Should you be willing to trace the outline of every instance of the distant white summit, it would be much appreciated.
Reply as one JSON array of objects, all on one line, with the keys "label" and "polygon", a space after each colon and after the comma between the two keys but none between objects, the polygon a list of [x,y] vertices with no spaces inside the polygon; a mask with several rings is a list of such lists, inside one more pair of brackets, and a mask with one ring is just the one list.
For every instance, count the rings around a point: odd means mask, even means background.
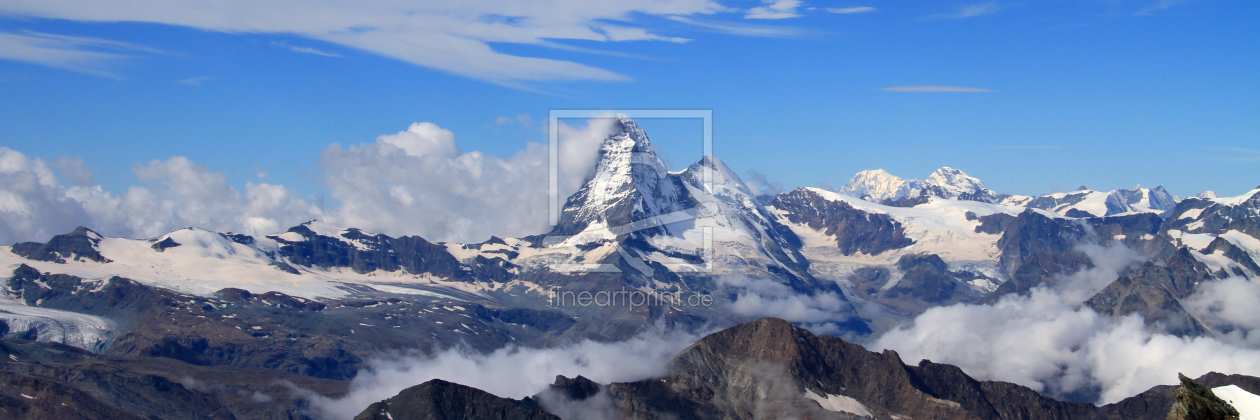
[{"label": "distant white summit", "polygon": [[[1144,188],[1139,185],[1131,189],[1118,189],[1106,192],[1091,190],[1083,186],[1074,191],[1032,196],[999,194],[987,188],[982,181],[955,168],[943,167],[935,171],[924,180],[900,178],[881,169],[860,171],[836,192],[873,202],[901,206],[913,206],[924,203],[931,197],[1000,204],[1010,206],[1043,209],[1068,217],[1098,217],[1134,213],[1150,213],[1165,214],[1173,209],[1181,200],[1160,187]],[[1209,191],[1199,194],[1200,198],[1214,198],[1215,194]]]},{"label": "distant white summit", "polygon": [[969,176],[961,170],[943,166],[928,176],[926,180],[912,179],[906,180],[891,174],[881,169],[860,171],[855,175],[841,188],[837,192],[875,202],[895,201],[919,196],[924,191],[933,196],[983,202],[995,202],[998,195],[986,187],[979,179]]},{"label": "distant white summit", "polygon": [[916,190],[922,182],[918,179],[906,180],[893,175],[882,169],[860,171],[843,186],[837,192],[875,202],[881,202],[885,200],[897,200],[910,195],[911,191]]},{"label": "distant white summit", "polygon": [[987,188],[979,179],[969,176],[960,170],[947,167],[942,167],[929,176],[923,186],[931,195],[939,197],[973,201],[988,202],[997,202],[997,194]]}]

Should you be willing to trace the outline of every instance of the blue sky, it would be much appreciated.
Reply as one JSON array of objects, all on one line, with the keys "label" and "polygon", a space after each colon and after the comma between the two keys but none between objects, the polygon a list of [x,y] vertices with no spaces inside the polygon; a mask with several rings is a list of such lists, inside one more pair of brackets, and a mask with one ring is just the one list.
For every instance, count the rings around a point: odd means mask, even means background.
[{"label": "blue sky", "polygon": [[[265,9],[233,1],[175,2],[158,11],[134,1],[12,1],[0,7],[0,145],[49,162],[66,155],[80,157],[104,189],[118,192],[138,182],[131,165],[180,156],[227,176],[233,186],[262,181],[284,185],[308,196],[326,193],[318,160],[329,144],[355,145],[406,129],[413,122],[430,122],[453,132],[461,150],[506,157],[545,139],[539,125],[550,109],[587,108],[653,109],[698,108],[714,110],[715,153],[742,175],[753,169],[788,187],[841,184],[857,170],[882,168],[905,178],[924,177],[940,165],[962,169],[1001,193],[1034,194],[1086,185],[1097,190],[1159,184],[1184,197],[1207,189],[1234,196],[1260,184],[1260,7],[1250,1],[1174,0],[931,2],[791,2],[675,0],[618,2],[617,6],[555,0],[543,2],[417,2],[405,3],[275,2]],[[696,160],[698,123],[642,121],[650,136],[665,149],[675,168]],[[910,92],[880,89],[906,86],[948,86],[980,89],[986,92]]]}]

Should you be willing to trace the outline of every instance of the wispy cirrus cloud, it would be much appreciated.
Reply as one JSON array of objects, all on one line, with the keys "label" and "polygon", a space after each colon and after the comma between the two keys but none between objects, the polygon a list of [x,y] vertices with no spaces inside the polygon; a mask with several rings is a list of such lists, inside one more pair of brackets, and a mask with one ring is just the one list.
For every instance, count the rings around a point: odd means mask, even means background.
[{"label": "wispy cirrus cloud", "polygon": [[1260,150],[1256,149],[1243,148],[1239,147],[1208,147],[1209,150],[1221,152],[1228,152],[1229,156],[1220,156],[1212,157],[1212,160],[1242,162],[1260,162]]},{"label": "wispy cirrus cloud", "polygon": [[874,7],[864,6],[851,6],[853,7],[829,8],[824,9],[830,13],[847,14],[854,14],[874,12],[878,10]]},{"label": "wispy cirrus cloud", "polygon": [[127,59],[132,58],[137,54],[164,53],[159,50],[135,44],[87,37],[78,37],[27,31],[21,32],[0,32],[0,59],[24,62],[57,68],[114,79],[123,79],[116,72],[116,68],[124,64]]},{"label": "wispy cirrus cloud", "polygon": [[995,92],[994,90],[972,87],[950,86],[924,85],[916,86],[901,86],[887,87],[875,89],[880,91],[899,92],[926,93],[980,93]]},{"label": "wispy cirrus cloud", "polygon": [[182,84],[190,86],[199,86],[203,83],[214,79],[213,77],[201,76],[192,77],[185,79],[179,80],[174,83]]},{"label": "wispy cirrus cloud", "polygon": [[667,19],[693,26],[706,31],[731,35],[757,37],[785,38],[802,36],[810,32],[801,28],[763,25],[702,21],[679,16],[672,16]]},{"label": "wispy cirrus cloud", "polygon": [[1062,149],[1062,146],[1052,145],[1003,145],[998,147],[1000,149],[1027,150],[1051,150]]},{"label": "wispy cirrus cloud", "polygon": [[762,0],[767,5],[752,8],[745,14],[745,19],[783,19],[799,17],[802,15],[797,10],[803,3],[799,0]]},{"label": "wispy cirrus cloud", "polygon": [[988,2],[979,4],[965,5],[960,7],[954,12],[930,15],[922,18],[920,20],[960,19],[980,16],[992,14],[1000,10],[1001,6],[995,2]]},{"label": "wispy cirrus cloud", "polygon": [[[696,16],[730,11],[713,0],[628,0],[610,3],[578,0],[490,0],[474,2],[443,0],[421,2],[391,1],[366,3],[340,0],[279,0],[261,5],[251,0],[229,0],[174,2],[156,8],[146,0],[11,0],[0,3],[0,17],[61,19],[85,22],[136,22],[165,24],[227,33],[288,35],[342,45],[461,76],[512,86],[533,82],[586,80],[597,81],[625,81],[631,78],[617,72],[572,61],[508,54],[491,48],[492,43],[533,44],[570,40],[606,42],[647,41],[682,42],[682,38],[662,35],[644,24],[644,17]],[[49,39],[33,39],[28,35],[8,34],[0,43],[0,58],[34,62],[103,75],[117,76],[99,65],[118,55],[75,48],[48,47]],[[328,53],[307,47],[295,47],[308,54]],[[31,52],[32,44],[54,54]]]},{"label": "wispy cirrus cloud", "polygon": [[336,58],[344,58],[343,56],[333,53],[331,53],[316,49],[311,47],[295,46],[282,41],[273,41],[271,45],[289,50],[290,51],[299,53],[317,55]]},{"label": "wispy cirrus cloud", "polygon": [[1159,0],[1145,7],[1140,9],[1134,13],[1135,15],[1142,16],[1160,13],[1177,6],[1189,3],[1189,0]]}]

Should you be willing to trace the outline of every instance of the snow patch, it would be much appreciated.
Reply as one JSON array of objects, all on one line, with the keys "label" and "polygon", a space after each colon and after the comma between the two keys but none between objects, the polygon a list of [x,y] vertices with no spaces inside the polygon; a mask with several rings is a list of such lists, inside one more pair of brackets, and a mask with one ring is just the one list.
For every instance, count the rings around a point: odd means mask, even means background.
[{"label": "snow patch", "polygon": [[861,416],[875,418],[874,414],[864,405],[856,399],[847,396],[841,395],[826,394],[825,397],[807,389],[804,396],[816,402],[824,409],[834,412],[843,412]]},{"label": "snow patch", "polygon": [[1239,412],[1239,420],[1260,420],[1260,396],[1255,395],[1248,392],[1235,385],[1226,386],[1213,388],[1212,391],[1216,396],[1227,402]]}]

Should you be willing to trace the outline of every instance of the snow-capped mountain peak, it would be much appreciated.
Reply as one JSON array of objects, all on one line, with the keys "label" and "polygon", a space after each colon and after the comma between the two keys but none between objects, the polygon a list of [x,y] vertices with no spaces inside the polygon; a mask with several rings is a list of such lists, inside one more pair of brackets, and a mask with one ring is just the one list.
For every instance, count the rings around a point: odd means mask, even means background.
[{"label": "snow-capped mountain peak", "polygon": [[978,179],[970,176],[960,170],[948,167],[942,167],[929,176],[923,183],[923,188],[933,195],[944,198],[952,198],[962,200],[989,202],[996,202],[996,194],[990,190]]},{"label": "snow-capped mountain peak", "polygon": [[860,171],[856,174],[841,188],[837,192],[876,202],[880,202],[884,200],[895,200],[905,197],[918,187],[921,181],[917,179],[911,180],[906,180],[893,175],[882,169]]},{"label": "snow-capped mountain peak", "polygon": [[600,149],[600,160],[596,166],[595,176],[568,199],[562,210],[560,222],[552,233],[558,235],[574,235],[592,226],[609,227],[621,226],[646,218],[691,208],[695,204],[677,177],[669,174],[663,162],[657,155],[644,131],[626,115],[618,115],[613,131],[603,142]]}]

